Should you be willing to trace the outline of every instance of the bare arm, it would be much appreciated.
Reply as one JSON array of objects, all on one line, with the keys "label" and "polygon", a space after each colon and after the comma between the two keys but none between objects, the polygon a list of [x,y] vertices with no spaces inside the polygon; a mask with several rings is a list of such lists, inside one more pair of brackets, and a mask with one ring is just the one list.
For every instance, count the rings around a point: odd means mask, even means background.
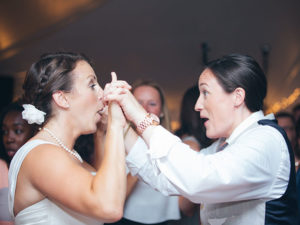
[{"label": "bare arm", "polygon": [[97,130],[93,136],[94,146],[94,152],[92,164],[94,168],[95,168],[98,170],[100,168],[101,162],[104,156],[105,144],[105,139],[107,127],[107,113],[105,113],[102,115],[103,117],[97,126]]},{"label": "bare arm", "polygon": [[196,210],[199,209],[199,204],[196,204],[187,199],[182,196],[179,196],[179,206],[180,210],[184,215],[189,216],[193,216]]},{"label": "bare arm", "polygon": [[126,152],[129,153],[130,150],[133,146],[137,140],[139,136],[137,134],[133,129],[134,128],[130,128],[127,133],[124,139]]},{"label": "bare arm", "polygon": [[[124,132],[124,135],[125,149],[129,149],[133,146],[136,141],[138,137],[136,133],[134,131],[130,125],[129,123]],[[132,192],[136,185],[138,181],[138,177],[134,176],[133,177],[130,173],[128,174],[127,175],[127,183],[126,196],[126,200]]]},{"label": "bare arm", "polygon": [[[91,185],[95,192],[96,192],[104,186],[105,190],[101,193],[99,193],[101,196],[106,195],[107,200],[102,201],[102,206],[109,203],[108,199],[112,202],[111,209],[113,214],[116,213],[117,217],[121,218],[123,213],[123,207],[125,199],[126,191],[126,183],[125,160],[125,155],[123,135],[123,125],[121,126],[117,121],[116,123],[115,118],[109,117],[105,143],[104,149],[105,149],[102,161],[98,172],[95,178],[99,175],[100,179],[94,179],[94,185]],[[120,107],[115,103],[111,103],[110,110],[114,107],[118,109],[122,113]],[[103,178],[106,182],[102,182]],[[104,171],[103,173],[100,171]]]},{"label": "bare arm", "polygon": [[[100,168],[98,170],[96,176],[93,176],[78,163],[78,161],[70,160],[70,155],[55,145],[39,145],[28,154],[23,163],[19,174],[16,192],[15,207],[15,213],[36,202],[32,202],[32,198],[41,200],[46,197],[63,205],[73,210],[89,216],[97,218],[105,222],[114,222],[122,217],[126,191],[125,154],[123,136],[123,124],[126,124],[119,117],[122,113],[117,104],[111,104],[110,109],[110,118],[108,122],[108,126],[104,153]],[[22,186],[22,188],[17,187]]]},{"label": "bare arm", "polygon": [[126,199],[127,199],[134,189],[135,185],[137,184],[138,178],[135,176],[130,175],[132,174],[128,174],[127,177],[127,186],[126,195]]}]

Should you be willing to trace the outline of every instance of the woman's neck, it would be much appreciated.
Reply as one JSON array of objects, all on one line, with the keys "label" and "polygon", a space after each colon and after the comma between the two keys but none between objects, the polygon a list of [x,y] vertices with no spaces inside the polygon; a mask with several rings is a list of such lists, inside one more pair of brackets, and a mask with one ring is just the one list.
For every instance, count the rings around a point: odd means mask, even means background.
[{"label": "woman's neck", "polygon": [[226,138],[230,137],[230,136],[237,127],[253,113],[248,109],[248,108],[244,106],[245,107],[241,107],[235,110],[234,115],[233,113],[232,118],[234,118],[234,120],[232,124],[232,128],[228,134]]},{"label": "woman's neck", "polygon": [[[75,128],[71,126],[70,125],[70,124],[65,122],[61,120],[58,120],[54,118],[48,122],[44,126],[44,128],[46,128],[56,136],[67,148],[72,149],[76,140],[79,135],[77,133]],[[44,132],[44,134],[45,138],[47,136],[50,138],[47,138],[48,140],[55,141],[53,137],[47,132],[46,136]]]}]

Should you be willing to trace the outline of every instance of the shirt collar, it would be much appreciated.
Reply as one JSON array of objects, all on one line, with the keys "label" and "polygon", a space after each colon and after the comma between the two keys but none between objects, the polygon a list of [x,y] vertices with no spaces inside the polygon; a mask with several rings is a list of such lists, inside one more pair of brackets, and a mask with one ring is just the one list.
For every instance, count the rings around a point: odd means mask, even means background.
[{"label": "shirt collar", "polygon": [[250,126],[256,122],[262,119],[271,119],[271,120],[275,119],[274,115],[273,114],[269,114],[266,116],[265,117],[263,113],[261,110],[253,113],[236,127],[233,132],[230,136],[230,137],[226,139],[226,142],[229,144],[238,136],[245,130]]}]

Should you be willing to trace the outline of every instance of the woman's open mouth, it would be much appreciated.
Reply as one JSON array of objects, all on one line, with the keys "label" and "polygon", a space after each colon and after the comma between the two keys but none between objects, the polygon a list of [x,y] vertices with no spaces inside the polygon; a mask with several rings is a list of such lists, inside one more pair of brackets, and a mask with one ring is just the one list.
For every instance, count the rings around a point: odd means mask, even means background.
[{"label": "woman's open mouth", "polygon": [[201,119],[203,123],[205,127],[207,123],[207,121],[210,119],[206,118],[201,118]]},{"label": "woman's open mouth", "polygon": [[103,108],[97,111],[97,112],[101,117],[102,115],[105,111],[105,107],[103,107]]}]

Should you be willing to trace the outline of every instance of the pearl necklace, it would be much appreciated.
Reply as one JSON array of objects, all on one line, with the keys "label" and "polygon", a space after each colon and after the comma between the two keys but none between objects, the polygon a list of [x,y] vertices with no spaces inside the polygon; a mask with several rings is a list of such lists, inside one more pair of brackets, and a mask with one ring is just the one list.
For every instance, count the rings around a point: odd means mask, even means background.
[{"label": "pearl necklace", "polygon": [[77,151],[73,149],[74,150],[71,150],[64,145],[61,140],[56,137],[52,131],[46,128],[44,128],[42,129],[49,133],[52,138],[56,140],[59,145],[65,150],[75,157],[82,163],[83,163],[83,161],[81,157],[77,152]]}]

